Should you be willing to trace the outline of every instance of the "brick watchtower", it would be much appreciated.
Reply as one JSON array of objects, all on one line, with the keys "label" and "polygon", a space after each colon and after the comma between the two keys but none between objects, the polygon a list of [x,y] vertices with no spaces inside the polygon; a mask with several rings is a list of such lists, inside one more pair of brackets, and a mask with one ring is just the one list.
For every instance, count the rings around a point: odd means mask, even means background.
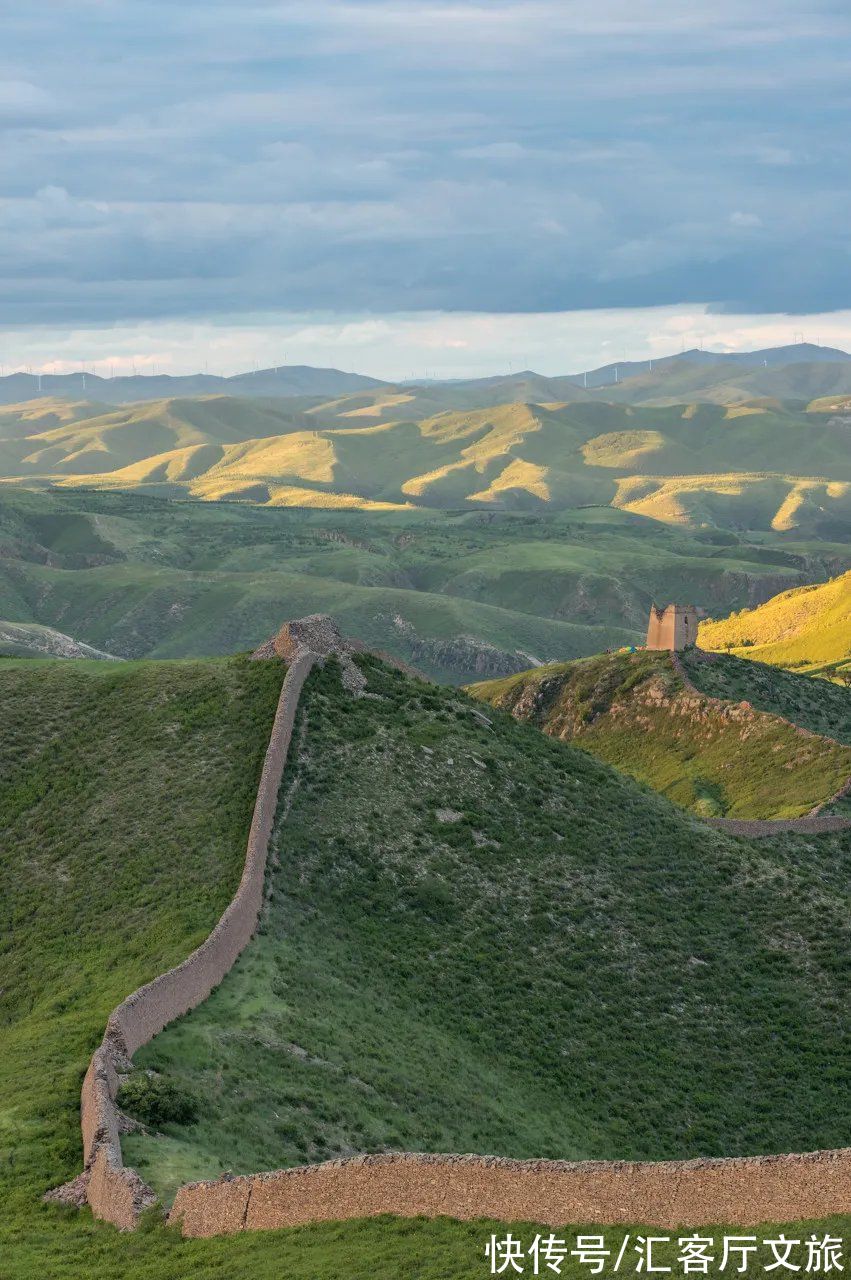
[{"label": "brick watchtower", "polygon": [[697,643],[698,625],[697,609],[691,605],[686,606],[671,604],[664,609],[659,609],[655,604],[651,607],[646,644],[648,650],[666,650],[679,651]]}]

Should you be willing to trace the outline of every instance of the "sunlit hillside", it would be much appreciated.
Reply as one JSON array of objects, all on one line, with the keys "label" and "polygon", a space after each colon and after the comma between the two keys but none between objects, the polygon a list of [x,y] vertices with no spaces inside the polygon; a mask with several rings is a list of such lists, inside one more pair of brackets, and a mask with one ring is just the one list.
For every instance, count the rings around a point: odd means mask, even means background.
[{"label": "sunlit hillside", "polygon": [[824,671],[826,675],[851,670],[851,572],[823,584],[801,587],[784,592],[755,609],[745,609],[719,621],[704,623],[699,630],[701,647],[718,650],[725,649],[780,666]]},{"label": "sunlit hillside", "polygon": [[[723,703],[702,695],[703,671],[712,665],[684,656],[692,687],[688,686],[667,652],[605,654],[575,662],[549,665],[515,675],[470,686],[472,694],[555,737],[579,746],[701,816],[758,819],[796,818],[828,803],[851,776],[851,694],[805,676],[784,675],[759,667],[763,686],[759,696],[761,707],[728,698]],[[725,682],[733,687],[754,680],[749,664],[731,656],[723,658]],[[816,714],[820,730],[833,736],[825,737],[811,729]],[[840,733],[844,746],[833,740]],[[803,737],[797,726],[809,730]]]},{"label": "sunlit hillside", "polygon": [[[481,408],[461,408],[470,391],[460,388],[456,407],[433,413],[437,392],[364,391],[326,402],[217,396],[150,401],[114,408],[83,402],[34,401],[0,410],[0,478],[19,483],[129,489],[162,496],[251,502],[255,504],[381,510],[413,507],[525,510],[614,505],[660,521],[712,528],[770,530],[820,538],[844,536],[851,528],[851,432],[848,420],[830,406],[818,411],[767,403],[720,405],[692,403],[640,408],[599,401],[507,403]],[[539,380],[526,389],[549,395],[555,389]]]}]

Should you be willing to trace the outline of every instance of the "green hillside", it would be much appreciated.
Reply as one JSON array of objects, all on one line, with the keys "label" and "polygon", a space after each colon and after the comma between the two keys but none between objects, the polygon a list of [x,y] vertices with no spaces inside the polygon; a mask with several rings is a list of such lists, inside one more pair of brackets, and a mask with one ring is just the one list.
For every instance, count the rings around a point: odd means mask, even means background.
[{"label": "green hillside", "polygon": [[353,1152],[403,1148],[577,1157],[668,1156],[785,1150],[836,1143],[848,1127],[847,1093],[840,1080],[849,1027],[836,1017],[847,964],[849,838],[831,837],[802,849],[794,840],[751,848],[712,830],[590,757],[494,711],[487,720],[464,695],[417,683],[367,661],[370,699],[347,701],[333,665],[311,677],[303,706],[299,758],[283,802],[264,929],[210,999],[137,1054],[137,1067],[157,1071],[180,1093],[204,1099],[192,1124],[155,1124],[163,1136],[129,1135],[127,1157],[166,1194],[182,1178],[281,1166]]},{"label": "green hillside", "polygon": [[484,1239],[504,1224],[386,1220],[257,1234],[239,1239],[186,1240],[151,1223],[131,1237],[79,1213],[41,1204],[41,1193],[80,1172],[79,1094],[83,1074],[112,1007],[137,986],[184,957],[210,931],[238,882],[255,789],[282,675],[279,664],[236,661],[126,664],[0,661],[0,701],[4,730],[0,744],[0,1125],[0,1276],[9,1280],[218,1280],[279,1280],[282,1273],[297,1280],[393,1280],[412,1269],[427,1280],[450,1274],[459,1280],[481,1275]]},{"label": "green hillside", "polygon": [[764,663],[836,676],[851,671],[851,573],[846,573],[825,583],[789,590],[778,595],[757,608],[740,610],[721,620],[702,624],[700,631],[700,646],[713,650],[726,650],[746,655]]},{"label": "green hillside", "polygon": [[[843,727],[851,727],[851,693],[822,687],[804,677],[789,677],[773,692],[769,669],[763,668],[762,696],[752,709],[733,705],[724,710],[688,690],[667,653],[643,652],[599,656],[569,664],[551,665],[504,679],[471,686],[470,693],[559,739],[577,745],[702,816],[767,819],[800,817],[831,798],[851,777],[851,736],[846,747],[812,734],[802,737],[793,726],[775,717],[802,708],[808,723],[829,721],[841,702]],[[725,662],[723,685],[715,669],[692,658],[686,660],[700,688],[705,665],[714,696],[731,697],[737,689],[751,690],[758,680],[737,670],[750,665],[732,657]],[[796,697],[788,685],[796,683],[805,687]]]},{"label": "green hillside", "polygon": [[[839,837],[751,848],[700,828],[701,858],[695,860],[692,822],[597,764],[497,714],[489,731],[462,695],[406,681],[373,666],[369,678],[382,699],[343,704],[332,670],[312,677],[307,735],[267,928],[213,1000],[176,1028],[176,1046],[192,1045],[206,1018],[220,1059],[257,1068],[247,1096],[228,1073],[210,1098],[220,1117],[237,1121],[215,1153],[205,1149],[207,1122],[158,1140],[163,1154],[201,1163],[243,1155],[321,1153],[340,1139],[342,1103],[365,1139],[501,1135],[513,1144],[677,1148],[807,1146],[836,1139],[847,1122],[847,1089],[833,1066],[848,1057],[836,1011],[846,987],[848,848]],[[80,1170],[79,1087],[110,1008],[135,987],[188,953],[213,925],[238,880],[256,778],[281,678],[280,665],[238,660],[125,664],[0,660],[0,697],[4,726],[0,796],[0,1084],[0,1272],[5,1280],[280,1280],[396,1280],[401,1275],[469,1280],[482,1274],[484,1240],[507,1224],[377,1220],[207,1240],[185,1240],[151,1222],[135,1236],[40,1202],[42,1192]],[[268,1069],[287,1109],[271,1130],[254,1093]],[[362,1073],[357,1078],[332,1070],[349,1053]],[[805,1228],[847,1235],[847,1218]],[[434,816],[444,805],[469,810],[458,821]],[[577,1280],[585,1271],[571,1258],[562,1273]],[[270,1002],[238,1003],[241,990]],[[624,1229],[606,1231],[617,1249]]]},{"label": "green hillside", "polygon": [[128,494],[0,489],[0,617],[16,624],[39,624],[121,657],[221,654],[254,647],[276,628],[282,617],[326,610],[339,618],[347,632],[446,682],[461,683],[526,669],[536,662],[563,660],[642,640],[653,600],[695,599],[716,616],[766,600],[776,593],[851,567],[849,545],[676,528],[611,508],[586,508],[550,514],[442,512],[371,513],[271,509],[228,503],[188,504]]},{"label": "green hillside", "polygon": [[680,656],[692,682],[703,692],[711,696],[734,701],[748,701],[754,709],[785,717],[808,732],[827,736],[851,747],[851,689],[843,685],[784,670],[758,661],[749,657],[745,662],[731,653],[709,653],[696,649]]},{"label": "green hillside", "polygon": [[[0,410],[0,480],[130,490],[161,496],[368,511],[460,508],[516,511],[561,510],[588,504],[613,505],[669,522],[722,528],[787,531],[826,539],[851,530],[851,458],[848,423],[831,408],[805,410],[809,396],[796,402],[760,399],[734,404],[700,403],[698,396],[653,408],[612,403],[578,391],[568,399],[497,403],[471,404],[469,384],[437,391],[382,389],[355,393],[332,401],[243,398],[218,396],[150,401],[107,409],[97,404],[34,401]],[[536,397],[551,397],[560,388],[535,380],[511,385]],[[814,366],[842,370],[846,365]]]}]

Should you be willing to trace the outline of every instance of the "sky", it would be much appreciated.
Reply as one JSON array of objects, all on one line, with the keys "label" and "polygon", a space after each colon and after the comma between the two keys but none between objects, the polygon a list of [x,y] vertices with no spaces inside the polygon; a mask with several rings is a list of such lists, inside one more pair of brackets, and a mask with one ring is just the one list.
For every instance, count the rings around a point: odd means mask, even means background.
[{"label": "sky", "polygon": [[0,366],[45,369],[129,367],[226,372],[276,363],[330,364],[388,377],[476,375],[532,366],[553,374],[699,344],[734,350],[805,338],[851,347],[851,129],[851,12],[842,0],[801,5],[784,0],[490,0],[485,4],[360,0],[255,4],[218,0],[46,0],[6,8],[0,70]]}]

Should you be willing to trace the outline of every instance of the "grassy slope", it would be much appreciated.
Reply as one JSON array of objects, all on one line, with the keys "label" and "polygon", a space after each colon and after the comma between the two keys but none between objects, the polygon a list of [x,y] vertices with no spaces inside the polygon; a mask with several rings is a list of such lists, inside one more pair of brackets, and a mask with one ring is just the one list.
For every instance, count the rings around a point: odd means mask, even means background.
[{"label": "grassy slope", "polygon": [[[384,1220],[204,1241],[186,1241],[157,1227],[129,1237],[74,1211],[66,1214],[38,1202],[42,1190],[79,1170],[78,1088],[88,1056],[100,1037],[107,1012],[127,991],[188,951],[216,919],[237,878],[254,780],[280,677],[273,664],[205,663],[133,664],[0,662],[0,699],[6,731],[3,737],[2,852],[2,978],[0,1153],[0,1275],[6,1280],[198,1280],[279,1280],[284,1274],[298,1280],[395,1280],[402,1274],[429,1280],[471,1280],[484,1272],[483,1245],[492,1229],[504,1236],[505,1226]],[[811,1228],[847,1236],[851,1220],[837,1219]],[[575,1280],[585,1272],[570,1258],[562,1272]],[[514,1233],[530,1241],[533,1230],[516,1223]],[[623,1232],[615,1228],[606,1234],[616,1250]],[[89,878],[93,865],[106,873]]]},{"label": "grassy slope", "polygon": [[734,701],[746,700],[756,709],[783,716],[811,732],[831,737],[851,747],[851,691],[840,685],[773,667],[750,658],[743,660],[731,654],[715,653],[708,662],[699,650],[681,655],[689,677],[700,690],[711,696]]},{"label": "grassy slope", "polygon": [[847,1083],[848,837],[748,847],[702,825],[597,761],[495,711],[493,729],[483,725],[466,697],[371,668],[369,684],[380,700],[346,701],[332,667],[310,677],[296,788],[289,791],[265,929],[209,1001],[159,1036],[136,1058],[203,1096],[203,1118],[162,1138],[130,1137],[127,1148],[134,1162],[164,1190],[183,1176],[278,1166],[352,1151],[403,1148],[560,1156],[664,1156],[791,1150],[845,1141],[849,1121]]},{"label": "grassy slope", "polygon": [[[726,719],[709,703],[697,708],[666,653],[612,654],[543,668],[471,687],[473,694],[536,725],[550,735],[578,745],[682,805],[702,815],[744,818],[785,818],[801,816],[833,795],[851,777],[851,747],[840,747],[821,738],[800,735],[791,726],[759,714],[746,724]],[[818,687],[805,677],[798,677],[826,719],[838,700],[830,695],[820,701]],[[851,695],[846,695],[845,715],[851,714]],[[731,658],[729,664],[746,665]]]},{"label": "grassy slope", "polygon": [[780,594],[757,608],[738,612],[720,621],[704,623],[700,629],[700,643],[705,649],[728,649],[773,665],[813,669],[851,669],[851,572],[823,584],[793,589]]},{"label": "grassy slope", "polygon": [[[42,406],[43,431],[33,405],[10,407],[0,414],[0,476],[218,500],[235,499],[274,505],[382,508],[485,506],[511,510],[560,509],[588,503],[616,504],[670,522],[799,531],[819,535],[851,527],[851,468],[847,448],[848,428],[832,414],[769,402],[730,406],[690,402],[647,408],[596,401],[554,404],[544,384],[537,389],[544,401],[468,407],[469,390],[443,388],[444,411],[432,415],[419,399],[380,393],[321,404],[215,396],[146,402],[98,413],[99,406],[69,406],[63,414],[52,401]],[[772,474],[765,475],[765,458],[771,458]]]},{"label": "grassy slope", "polygon": [[[132,657],[232,652],[258,643],[286,617],[321,609],[338,615],[348,632],[447,681],[467,681],[529,666],[533,660],[565,659],[641,639],[652,599],[696,599],[717,614],[765,599],[778,591],[851,564],[849,547],[768,541],[767,545],[730,534],[691,534],[611,509],[590,509],[553,516],[362,515],[262,509],[228,504],[177,504],[119,494],[6,492],[0,495],[0,618],[51,626],[109,652]],[[502,665],[476,665],[475,656],[444,649],[461,635],[503,651]]]}]

